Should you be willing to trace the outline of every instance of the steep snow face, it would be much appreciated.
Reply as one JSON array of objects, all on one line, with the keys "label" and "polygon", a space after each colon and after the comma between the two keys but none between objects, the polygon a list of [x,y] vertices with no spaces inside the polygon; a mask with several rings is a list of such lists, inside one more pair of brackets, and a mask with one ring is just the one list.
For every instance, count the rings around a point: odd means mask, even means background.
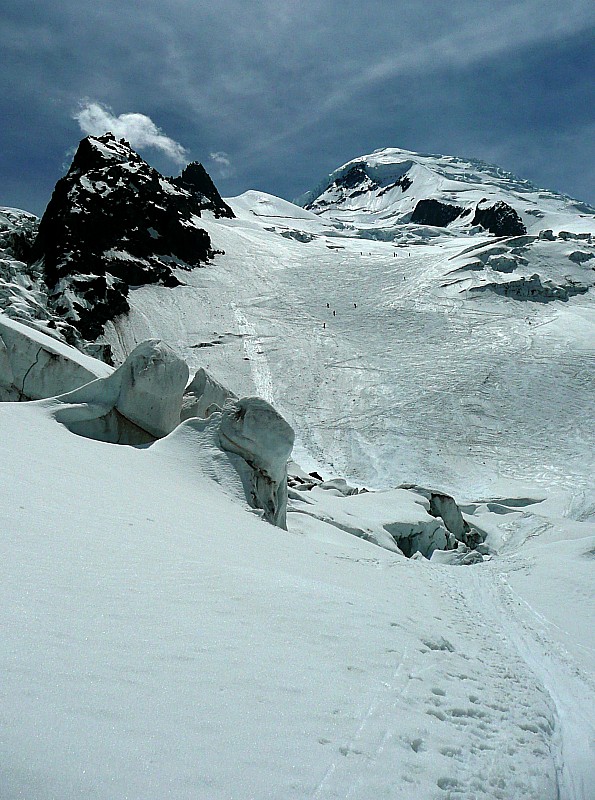
[{"label": "steep snow face", "polygon": [[[312,191],[299,198],[298,203],[326,218],[352,226],[372,238],[396,239],[423,235],[422,225],[444,228],[453,233],[474,232],[474,226],[479,225],[497,235],[512,235],[527,232],[536,232],[546,227],[568,229],[572,231],[589,229],[589,224],[580,220],[592,219],[595,209],[568,197],[538,188],[497,167],[479,161],[447,156],[421,154],[394,148],[386,148],[352,160],[335,170]],[[430,200],[443,206],[442,218],[435,216],[425,217],[420,209]],[[398,227],[411,222],[411,228]],[[483,214],[476,213],[480,203]],[[496,206],[496,211],[486,212]]]}]

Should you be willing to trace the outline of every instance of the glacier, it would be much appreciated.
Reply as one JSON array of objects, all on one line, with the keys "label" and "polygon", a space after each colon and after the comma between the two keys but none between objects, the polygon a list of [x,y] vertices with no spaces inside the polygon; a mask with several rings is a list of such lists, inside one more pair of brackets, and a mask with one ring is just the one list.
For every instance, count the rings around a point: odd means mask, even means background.
[{"label": "glacier", "polygon": [[[177,270],[178,286],[132,286],[126,298],[131,310],[108,321],[93,353],[112,352],[115,368],[67,347],[68,328],[44,313],[40,283],[14,290],[18,257],[7,250],[0,294],[0,335],[13,338],[29,320],[33,344],[0,352],[0,377],[10,393],[0,405],[0,480],[5,497],[0,589],[4,618],[0,664],[3,676],[0,784],[6,797],[67,798],[330,798],[590,800],[595,778],[595,650],[592,597],[595,533],[593,383],[595,329],[592,209],[477,162],[390,149],[353,159],[305,199],[308,209],[254,190],[225,201],[234,217],[203,210],[198,223],[217,253],[205,268]],[[504,202],[517,211],[528,233],[496,237],[466,215],[441,226],[407,220],[418,202],[428,197],[465,207]],[[124,416],[118,398],[125,383],[125,411],[148,438],[131,446],[84,430],[106,407]],[[25,380],[38,396],[23,393],[22,376],[35,360],[42,336],[44,351],[85,368],[61,394],[49,381],[46,366]],[[153,362],[135,397],[138,347],[144,364]]]}]

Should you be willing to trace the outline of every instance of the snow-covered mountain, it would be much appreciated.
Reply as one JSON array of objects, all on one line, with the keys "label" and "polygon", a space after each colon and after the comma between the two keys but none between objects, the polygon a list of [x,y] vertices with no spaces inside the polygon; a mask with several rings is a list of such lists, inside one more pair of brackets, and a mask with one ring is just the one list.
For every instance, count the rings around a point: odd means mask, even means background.
[{"label": "snow-covered mountain", "polygon": [[370,238],[411,240],[431,234],[427,227],[437,227],[455,235],[478,233],[478,226],[501,237],[536,232],[549,228],[565,228],[576,232],[590,227],[595,209],[558,193],[542,189],[499,168],[480,161],[449,156],[421,154],[394,148],[385,148],[349,161],[333,172],[313,190],[298,199],[298,203],[328,219],[339,220]]},{"label": "snow-covered mountain", "polygon": [[[255,190],[223,202],[196,167],[171,180],[158,175],[123,143],[101,136],[84,146],[101,152],[100,175],[70,168],[58,212],[44,216],[42,237],[32,216],[12,210],[2,212],[0,279],[0,398],[34,401],[0,404],[2,451],[0,477],[8,503],[0,588],[7,625],[0,667],[6,676],[1,771],[8,797],[139,798],[333,798],[590,800],[595,746],[592,587],[595,505],[593,486],[595,350],[594,219],[588,207],[479,163],[392,149],[361,157],[338,169],[299,206]],[[79,290],[82,280],[122,281],[127,308],[103,315],[98,329],[76,327],[84,301],[93,314],[93,298]],[[145,221],[153,203],[210,249],[183,256],[164,230]],[[57,283],[51,270],[52,219],[63,243]],[[67,347],[68,337],[83,349],[111,353],[117,370]],[[111,199],[121,195],[129,224],[113,225]],[[139,267],[167,269],[171,279],[137,277]],[[89,277],[81,254],[89,252],[94,266]],[[96,222],[73,223],[98,208]]]}]

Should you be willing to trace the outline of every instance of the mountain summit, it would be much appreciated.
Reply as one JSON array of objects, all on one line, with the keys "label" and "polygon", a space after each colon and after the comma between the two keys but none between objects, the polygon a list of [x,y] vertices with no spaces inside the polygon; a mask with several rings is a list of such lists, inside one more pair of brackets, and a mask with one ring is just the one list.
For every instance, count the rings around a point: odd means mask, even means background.
[{"label": "mountain summit", "polygon": [[[90,136],[82,140],[66,175],[58,181],[49,204],[42,218],[32,252],[32,258],[43,263],[44,274],[56,310],[72,323],[85,338],[94,339],[101,333],[106,322],[129,309],[127,298],[130,286],[152,283],[174,286],[181,282],[174,272],[176,268],[187,270],[205,263],[213,254],[210,238],[200,224],[201,209],[208,207],[229,214],[210,178],[200,165],[190,165],[180,179],[166,179],[147,163],[123,140],[108,133],[98,137]],[[198,192],[191,179],[200,167],[202,192]]]},{"label": "mountain summit", "polygon": [[579,215],[592,216],[594,209],[560,194],[539,188],[499,168],[480,161],[449,156],[422,154],[395,148],[385,148],[351,160],[332,172],[313,190],[299,197],[297,203],[324,217],[334,219],[368,232],[370,238],[390,240],[398,233],[396,226],[411,225],[410,233],[423,226],[445,229],[454,235],[488,232],[498,236],[509,236],[537,232],[545,227],[556,227],[561,220]]}]

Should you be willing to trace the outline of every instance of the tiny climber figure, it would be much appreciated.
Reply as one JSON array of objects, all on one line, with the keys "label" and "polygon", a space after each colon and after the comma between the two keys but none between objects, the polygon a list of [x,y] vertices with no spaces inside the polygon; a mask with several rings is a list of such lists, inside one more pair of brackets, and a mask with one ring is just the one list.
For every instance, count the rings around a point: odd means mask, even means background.
[{"label": "tiny climber figure", "polygon": [[337,311],[333,310],[333,316],[336,316],[336,312]]},{"label": "tiny climber figure", "polygon": [[323,329],[327,328],[326,327],[326,323],[324,321],[323,323]]},{"label": "tiny climber figure", "polygon": [[330,305],[327,301],[326,306],[328,308],[330,308]]},{"label": "tiny climber figure", "polygon": [[357,303],[354,302],[354,308],[357,308]]}]

